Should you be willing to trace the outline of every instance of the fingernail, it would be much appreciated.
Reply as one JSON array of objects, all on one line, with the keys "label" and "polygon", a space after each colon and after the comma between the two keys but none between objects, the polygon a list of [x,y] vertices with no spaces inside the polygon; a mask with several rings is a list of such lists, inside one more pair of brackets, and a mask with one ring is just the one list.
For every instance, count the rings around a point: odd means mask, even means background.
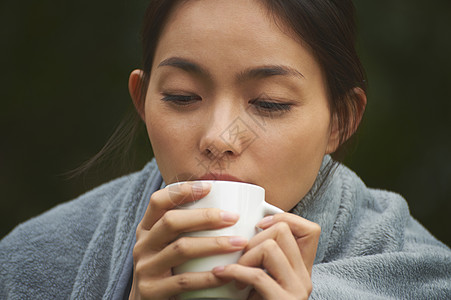
[{"label": "fingernail", "polygon": [[236,222],[239,218],[239,214],[234,213],[225,211],[221,211],[220,214],[221,217],[223,221],[228,222]]},{"label": "fingernail", "polygon": [[267,216],[263,218],[256,226],[260,228],[266,227],[272,223],[273,221],[273,216]]},{"label": "fingernail", "polygon": [[192,185],[192,190],[193,198],[196,199],[200,198],[204,192],[206,190],[210,188],[210,184],[209,183],[195,182]]},{"label": "fingernail", "polygon": [[246,245],[248,240],[242,237],[231,237],[230,236],[229,241],[232,246],[236,246],[241,247]]},{"label": "fingernail", "polygon": [[224,271],[225,270],[225,266],[218,266],[214,268],[211,270],[215,273],[219,273]]}]

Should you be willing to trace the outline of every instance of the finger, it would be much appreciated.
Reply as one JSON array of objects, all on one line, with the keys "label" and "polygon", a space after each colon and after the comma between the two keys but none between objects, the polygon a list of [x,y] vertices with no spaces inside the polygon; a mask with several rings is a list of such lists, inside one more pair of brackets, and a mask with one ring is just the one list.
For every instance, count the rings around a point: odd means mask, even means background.
[{"label": "finger", "polygon": [[302,258],[300,250],[288,224],[284,222],[279,222],[265,230],[259,233],[254,237],[250,240],[246,248],[246,252],[269,239],[275,240],[287,258],[290,264],[295,270],[295,271],[300,272],[306,268]]},{"label": "finger", "polygon": [[[248,251],[238,260],[238,264],[249,267],[258,267],[263,266],[274,279],[285,288],[292,289],[298,280],[295,279],[310,280],[310,276],[305,268],[303,268],[297,273],[291,265],[287,257],[277,243],[277,242],[272,239],[268,239]],[[301,259],[300,254],[299,257]]]},{"label": "finger", "polygon": [[154,255],[149,257],[143,257],[140,259],[136,259],[137,262],[135,268],[143,269],[142,273],[146,273],[151,276],[158,276],[164,271],[179,265],[189,260],[196,258],[209,256],[213,255],[229,253],[237,251],[242,251],[247,244],[247,239],[236,236],[231,236],[227,237],[184,237],[177,240],[165,248]]},{"label": "finger", "polygon": [[139,225],[139,227],[145,230],[149,230],[163,215],[167,211],[179,205],[201,199],[208,194],[211,188],[211,184],[204,182],[188,182],[186,183],[180,184],[167,187],[152,194],[145,214]]},{"label": "finger", "polygon": [[230,265],[217,267],[212,270],[213,274],[219,278],[223,280],[235,280],[253,286],[256,291],[265,299],[283,299],[283,294],[285,293],[281,286],[273,279],[263,270],[259,268],[252,268],[237,264],[232,264]]},{"label": "finger", "polygon": [[215,287],[223,285],[229,281],[229,280],[216,277],[212,272],[199,272],[197,273],[185,273],[160,279],[156,280],[140,280],[138,284],[139,292],[143,299],[167,299],[175,295],[185,292]]},{"label": "finger", "polygon": [[292,233],[295,238],[301,253],[305,265],[310,275],[311,274],[314,261],[315,260],[318,243],[321,231],[321,227],[317,224],[301,217],[290,213],[283,213],[279,214],[276,214],[272,216],[266,217],[259,223],[257,225],[259,228],[264,229],[268,228],[279,222],[284,222],[288,224]]},{"label": "finger", "polygon": [[177,238],[181,233],[205,230],[218,229],[233,225],[238,221],[239,215],[235,213],[223,211],[216,208],[203,208],[205,209],[181,210],[171,210],[166,212],[154,225],[148,232],[149,237],[146,242],[147,245],[153,249],[159,250]]}]

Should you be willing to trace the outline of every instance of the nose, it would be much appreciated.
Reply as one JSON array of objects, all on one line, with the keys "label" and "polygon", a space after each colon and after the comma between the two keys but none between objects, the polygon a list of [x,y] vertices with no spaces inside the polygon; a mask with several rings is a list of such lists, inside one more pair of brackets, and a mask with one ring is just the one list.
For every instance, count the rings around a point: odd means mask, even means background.
[{"label": "nose", "polygon": [[253,142],[258,137],[246,121],[246,119],[237,112],[223,108],[219,108],[211,114],[208,122],[205,122],[204,133],[200,141],[200,152],[210,160],[234,159],[241,155]]}]

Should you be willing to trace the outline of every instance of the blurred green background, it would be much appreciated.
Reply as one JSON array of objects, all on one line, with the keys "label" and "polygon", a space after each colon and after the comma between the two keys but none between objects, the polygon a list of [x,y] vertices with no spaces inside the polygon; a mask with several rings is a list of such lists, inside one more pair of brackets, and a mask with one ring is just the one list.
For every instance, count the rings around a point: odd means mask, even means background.
[{"label": "blurred green background", "polygon": [[[0,238],[16,225],[58,204],[69,200],[99,184],[120,175],[123,171],[115,171],[115,163],[111,163],[112,168],[100,168],[71,180],[63,175],[94,155],[104,144],[131,105],[127,87],[129,72],[141,64],[139,33],[146,1],[140,0],[59,1],[3,0],[0,5],[0,102]],[[448,223],[451,205],[451,124],[451,0],[356,0],[359,20],[359,50],[369,78],[369,103],[359,135],[345,162],[358,173],[369,186],[396,191],[407,199],[413,216],[419,220],[438,238],[451,246],[451,227]],[[136,145],[137,159],[129,163],[128,171],[140,169],[152,155],[148,142],[144,138]]]}]

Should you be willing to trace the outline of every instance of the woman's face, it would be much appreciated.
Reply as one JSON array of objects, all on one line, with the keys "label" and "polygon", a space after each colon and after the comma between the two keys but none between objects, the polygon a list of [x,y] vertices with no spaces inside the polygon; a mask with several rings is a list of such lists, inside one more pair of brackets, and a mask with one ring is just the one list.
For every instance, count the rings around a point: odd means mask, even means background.
[{"label": "woman's face", "polygon": [[260,185],[266,189],[266,201],[285,210],[291,209],[308,191],[314,183],[324,155],[334,150],[336,145],[336,133],[331,134],[331,121],[324,76],[318,64],[307,48],[275,24],[265,9],[257,1],[227,0],[205,1],[183,1],[172,13],[161,35],[156,51],[143,113],[149,136],[160,171],[167,184],[177,181],[207,179],[242,181]]}]

